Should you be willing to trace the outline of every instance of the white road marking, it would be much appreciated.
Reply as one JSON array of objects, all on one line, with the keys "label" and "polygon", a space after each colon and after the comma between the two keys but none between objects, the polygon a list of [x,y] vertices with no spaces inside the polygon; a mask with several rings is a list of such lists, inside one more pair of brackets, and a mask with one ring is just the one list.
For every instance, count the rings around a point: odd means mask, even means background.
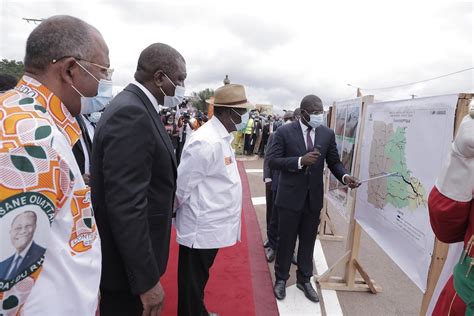
[{"label": "white road marking", "polygon": [[252,202],[254,206],[261,205],[265,205],[266,203],[266,197],[264,196],[260,197],[252,197]]},{"label": "white road marking", "polygon": [[[310,315],[314,316],[318,315],[322,315],[320,303],[316,303],[312,302],[306,298],[301,290],[296,287],[296,283],[286,288],[286,299],[279,301],[277,299],[277,303],[280,316]],[[317,288],[313,278],[312,277],[311,282],[314,288]]]},{"label": "white road marking", "polygon": [[[322,315],[320,304],[311,302],[305,297],[303,292],[296,287],[296,283],[286,288],[286,298],[281,301],[276,300],[280,316],[309,315],[315,316]],[[331,316],[336,316],[343,315],[336,291],[332,290],[321,290],[322,297],[321,298],[324,302],[326,315]],[[318,238],[315,243],[313,260],[315,264],[317,273],[320,275],[326,271],[328,267],[321,244]],[[260,197],[252,197],[252,202],[254,206],[267,204],[265,195]],[[263,172],[263,169],[246,169],[246,173],[259,173]],[[317,288],[314,278],[312,278],[311,282],[314,288]]]},{"label": "white road marking", "polygon": [[[331,290],[321,289],[322,298],[324,302],[325,309],[326,315],[330,316],[337,315],[343,315],[343,313],[335,290]],[[325,258],[321,243],[318,238],[315,243],[313,258],[316,268],[318,275],[323,274],[327,269],[328,271],[328,266]]]},{"label": "white road marking", "polygon": [[246,172],[249,173],[263,173],[263,169],[246,169]]}]

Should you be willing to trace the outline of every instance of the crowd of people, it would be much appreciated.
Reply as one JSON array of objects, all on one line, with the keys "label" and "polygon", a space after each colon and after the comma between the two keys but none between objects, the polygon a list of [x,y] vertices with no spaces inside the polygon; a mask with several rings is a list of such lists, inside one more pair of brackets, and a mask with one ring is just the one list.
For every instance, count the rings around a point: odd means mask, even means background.
[{"label": "crowd of people", "polygon": [[249,112],[249,119],[246,126],[241,130],[237,132],[234,141],[233,146],[237,154],[249,156],[257,155],[260,157],[264,157],[265,150],[270,136],[273,133],[286,122],[287,122],[294,117],[292,111],[286,111],[282,118],[277,114],[274,115],[268,114],[264,111],[261,112],[256,109]]},{"label": "crowd of people", "polygon": [[[244,85],[230,83],[215,89],[212,116],[185,107],[184,88],[187,75],[185,58],[174,48],[162,43],[153,43],[141,52],[133,79],[119,94],[113,95],[108,47],[99,30],[79,19],[69,16],[53,16],[45,20],[31,32],[26,43],[25,73],[18,83],[5,88],[0,97],[0,202],[0,226],[9,229],[10,239],[0,239],[0,315],[95,315],[98,309],[101,315],[159,315],[166,299],[160,280],[167,268],[173,216],[179,250],[178,267],[178,315],[215,315],[205,307],[204,295],[211,268],[220,249],[240,242],[241,228],[242,189],[235,153],[265,156],[264,179],[267,197],[267,239],[265,243],[267,260],[276,260],[273,293],[278,300],[285,299],[291,263],[297,264],[297,286],[310,301],[318,302],[319,298],[310,281],[313,274],[313,251],[323,203],[323,170],[326,166],[340,182],[355,189],[361,183],[344,168],[337,150],[334,131],[325,126],[323,105],[320,98],[311,94],[303,97],[299,108],[286,112],[282,118],[258,112],[247,98]],[[446,188],[456,187],[446,180],[437,185],[440,192],[456,201],[467,203],[469,191],[459,197]],[[473,157],[472,150],[461,150],[463,167]],[[443,210],[433,212],[435,224],[443,220]],[[466,231],[456,231],[456,237],[445,237],[447,241],[462,239]],[[467,219],[470,205],[456,205]],[[472,295],[462,292],[460,298],[472,301]],[[463,133],[472,135],[471,121]]]},{"label": "crowd of people", "polygon": [[[171,139],[176,156],[177,162],[179,164],[182,151],[187,138],[189,136],[201,126],[209,120],[207,114],[200,111],[196,111],[192,108],[181,109],[178,107],[177,109],[163,108],[161,109],[160,114],[163,123],[167,132]],[[186,100],[182,103],[187,104]]]}]

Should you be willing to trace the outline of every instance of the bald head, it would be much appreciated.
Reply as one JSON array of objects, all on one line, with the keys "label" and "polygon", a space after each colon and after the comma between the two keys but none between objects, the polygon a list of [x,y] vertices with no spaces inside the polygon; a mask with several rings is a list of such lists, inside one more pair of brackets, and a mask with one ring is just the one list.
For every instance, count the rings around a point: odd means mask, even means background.
[{"label": "bald head", "polygon": [[137,68],[135,75],[136,80],[142,83],[152,79],[155,72],[161,70],[169,76],[177,71],[179,63],[186,63],[183,57],[175,48],[163,43],[154,43],[143,50],[139,58]]},{"label": "bald head", "polygon": [[[51,64],[53,59],[59,59],[63,57],[69,56],[87,60],[91,58],[94,52],[94,45],[102,45],[103,40],[98,30],[87,23],[75,17],[64,15],[59,15],[48,18],[35,28],[28,38],[26,46],[26,53],[24,62],[26,71],[44,71]],[[101,41],[96,41],[99,37]]]},{"label": "bald head", "polygon": [[306,95],[302,100],[300,105],[300,109],[305,111],[309,113],[316,111],[324,110],[323,109],[323,105],[321,100],[318,96],[314,95]]}]

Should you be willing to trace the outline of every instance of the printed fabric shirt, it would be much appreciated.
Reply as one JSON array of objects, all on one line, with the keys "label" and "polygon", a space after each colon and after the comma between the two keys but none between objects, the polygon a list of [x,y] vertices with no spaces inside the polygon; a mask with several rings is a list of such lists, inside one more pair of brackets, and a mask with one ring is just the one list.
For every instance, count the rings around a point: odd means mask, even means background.
[{"label": "printed fabric shirt", "polygon": [[190,248],[205,249],[221,248],[233,245],[240,241],[241,235],[242,186],[234,153],[231,144],[234,138],[226,129],[217,117],[213,116],[209,121],[192,134],[186,142],[178,169],[176,198],[177,206],[175,224],[177,232],[177,242]]},{"label": "printed fabric shirt", "polygon": [[[60,99],[39,82],[31,77],[24,76],[15,88],[0,96],[0,315],[94,315],[97,309],[101,262],[100,241],[90,200],[90,188],[86,186],[72,152],[73,145],[80,139],[80,127]],[[12,261],[24,242],[33,244],[20,263]]]}]

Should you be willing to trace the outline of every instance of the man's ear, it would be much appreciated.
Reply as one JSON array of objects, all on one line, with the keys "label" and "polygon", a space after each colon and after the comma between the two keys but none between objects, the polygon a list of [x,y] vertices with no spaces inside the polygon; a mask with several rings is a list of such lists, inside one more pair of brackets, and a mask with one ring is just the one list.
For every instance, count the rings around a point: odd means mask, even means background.
[{"label": "man's ear", "polygon": [[77,71],[79,71],[76,60],[72,57],[69,57],[62,60],[57,63],[54,63],[53,67],[58,67],[58,70],[62,81],[66,82],[67,84],[72,85],[73,83],[73,77],[78,75]]},{"label": "man's ear", "polygon": [[163,71],[162,70],[158,70],[154,73],[153,78],[155,83],[157,87],[162,87],[164,82],[165,76]]}]

